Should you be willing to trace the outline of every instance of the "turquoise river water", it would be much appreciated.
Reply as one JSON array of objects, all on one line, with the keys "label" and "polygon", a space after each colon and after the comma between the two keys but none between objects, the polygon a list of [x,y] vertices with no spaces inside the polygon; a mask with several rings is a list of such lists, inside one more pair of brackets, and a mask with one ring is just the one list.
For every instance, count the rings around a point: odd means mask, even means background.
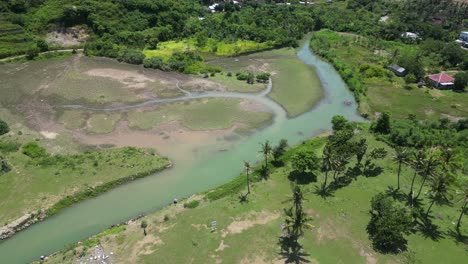
[{"label": "turquoise river water", "polygon": [[[277,106],[263,94],[258,94],[263,98],[256,98],[271,108],[275,115],[273,123],[269,126],[249,135],[235,140],[235,144],[230,140],[220,140],[201,149],[195,149],[189,153],[181,153],[168,156],[175,162],[173,168],[143,179],[122,186],[100,196],[80,203],[68,208],[60,213],[17,234],[12,238],[0,243],[0,263],[26,263],[34,260],[38,260],[39,256],[49,254],[62,248],[66,245],[83,239],[101,231],[113,224],[121,222],[140,214],[153,212],[168,204],[175,198],[185,197],[198,192],[204,191],[229,181],[241,172],[244,160],[256,161],[260,158],[258,154],[259,142],[269,140],[276,144],[282,138],[286,138],[290,144],[295,144],[332,127],[330,121],[333,115],[342,115],[353,121],[365,121],[356,111],[357,105],[352,94],[332,66],[311,53],[308,46],[310,42],[304,42],[297,53],[298,58],[306,64],[313,66],[311,70],[316,70],[320,78],[324,92],[324,98],[308,112],[292,119],[287,119],[283,109]],[[352,102],[351,106],[344,104],[345,100]],[[293,79],[290,85],[294,85]]]}]

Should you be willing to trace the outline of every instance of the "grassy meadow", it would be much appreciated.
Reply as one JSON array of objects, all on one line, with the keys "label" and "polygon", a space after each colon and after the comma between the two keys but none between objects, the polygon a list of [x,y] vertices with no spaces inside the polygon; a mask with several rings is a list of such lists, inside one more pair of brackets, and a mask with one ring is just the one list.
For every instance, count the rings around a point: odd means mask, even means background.
[{"label": "grassy meadow", "polygon": [[0,153],[5,156],[7,163],[11,166],[11,170],[0,177],[0,221],[2,225],[7,223],[21,216],[26,213],[49,208],[67,196],[73,196],[113,182],[144,173],[158,171],[164,169],[169,163],[168,159],[157,155],[151,150],[128,148],[101,150],[91,150],[77,154],[55,155],[45,154],[41,157],[33,158],[24,154],[20,144],[0,138]]},{"label": "grassy meadow", "polygon": [[241,106],[242,100],[234,99],[205,99],[203,100],[197,100],[168,104],[161,106],[154,110],[142,111],[132,111],[127,114],[127,118],[130,127],[147,130],[161,124],[177,121],[185,127],[191,130],[209,130],[228,129],[235,125],[245,126],[245,129],[249,130],[263,126],[270,122],[272,118],[272,114],[268,112],[253,112],[243,110]]},{"label": "grassy meadow", "polygon": [[[325,143],[325,138],[315,138],[289,150],[284,156],[285,166],[273,169],[268,179],[262,180],[259,175],[259,166],[254,169],[252,191],[246,202],[240,202],[239,195],[246,193],[245,174],[224,185],[203,194],[193,196],[186,201],[182,201],[176,206],[172,205],[118,230],[114,228],[104,232],[90,239],[71,246],[48,259],[47,263],[70,263],[79,256],[86,256],[89,248],[99,243],[109,252],[114,252],[113,262],[121,263],[285,263],[285,258],[280,254],[279,239],[282,233],[281,226],[284,222],[283,208],[289,206],[288,198],[291,194],[288,176],[292,170],[289,160],[294,153],[301,149],[314,149],[319,156]],[[396,186],[397,165],[390,160],[393,150],[383,143],[375,140],[373,136],[362,130],[358,136],[366,138],[370,148],[383,147],[390,153],[385,159],[376,161],[376,165],[384,171],[379,175],[371,177],[359,176],[347,186],[335,190],[330,196],[323,198],[314,192],[323,180],[323,173],[318,173],[316,180],[307,181],[302,185],[306,198],[304,209],[313,219],[313,229],[306,231],[300,242],[304,248],[304,258],[313,263],[464,263],[468,246],[454,237],[454,224],[459,214],[460,196],[454,188],[450,190],[453,204],[448,206],[434,206],[431,214],[433,223],[437,226],[437,236],[431,238],[431,234],[417,231],[408,236],[408,251],[396,255],[379,253],[373,250],[366,231],[366,227],[370,219],[370,199],[376,194],[387,190],[388,186]],[[402,192],[407,193],[411,180],[412,171],[404,165],[402,172]],[[194,209],[184,208],[183,204],[196,200],[201,204]],[[142,219],[148,223],[146,237],[139,225]],[[461,232],[467,237],[468,230],[465,217]],[[427,207],[429,201],[424,194],[421,201],[423,209]],[[217,221],[217,231],[211,232],[210,221]]]}]

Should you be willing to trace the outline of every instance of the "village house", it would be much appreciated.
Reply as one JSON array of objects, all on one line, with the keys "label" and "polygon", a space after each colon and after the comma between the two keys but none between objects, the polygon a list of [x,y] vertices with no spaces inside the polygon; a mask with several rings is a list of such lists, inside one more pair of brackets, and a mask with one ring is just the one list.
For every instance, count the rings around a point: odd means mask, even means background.
[{"label": "village house", "polygon": [[388,69],[395,73],[398,77],[403,77],[407,74],[407,70],[404,68],[398,65],[394,64],[390,66],[389,65]]},{"label": "village house", "polygon": [[440,73],[438,74],[434,74],[427,76],[427,80],[429,85],[436,88],[441,89],[449,89],[453,88],[454,82],[454,78],[451,76],[444,73]]}]

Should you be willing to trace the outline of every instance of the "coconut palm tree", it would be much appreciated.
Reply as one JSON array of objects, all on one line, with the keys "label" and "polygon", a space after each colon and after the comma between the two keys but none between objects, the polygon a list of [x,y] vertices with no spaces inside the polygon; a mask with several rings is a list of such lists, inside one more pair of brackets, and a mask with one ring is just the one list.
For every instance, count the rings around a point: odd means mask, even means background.
[{"label": "coconut palm tree", "polygon": [[401,189],[400,188],[400,178],[401,168],[402,164],[405,164],[409,162],[409,154],[406,148],[397,146],[396,148],[395,146],[395,154],[392,158],[392,160],[398,164],[397,181],[397,190]]},{"label": "coconut palm tree", "polygon": [[244,167],[247,178],[247,184],[248,190],[247,194],[250,194],[250,176],[251,166],[249,162],[244,161]]},{"label": "coconut palm tree", "polygon": [[466,212],[467,211],[468,199],[468,184],[465,184],[462,189],[463,193],[461,212],[460,215],[458,219],[456,228],[457,232],[460,232],[460,228],[461,222],[463,216]]},{"label": "coconut palm tree", "polygon": [[423,187],[428,177],[434,176],[440,164],[440,160],[438,155],[435,151],[435,149],[428,149],[426,157],[423,161],[421,165],[422,165],[422,174],[423,180],[420,186],[418,193],[415,198],[416,199],[420,196]]},{"label": "coconut palm tree", "polygon": [[423,161],[425,158],[425,151],[423,150],[417,150],[419,151],[415,151],[410,154],[410,159],[409,163],[412,168],[413,168],[414,172],[410,188],[410,191],[408,195],[408,199],[410,202],[410,204],[412,207],[414,199],[413,197],[414,193],[414,189],[413,191],[416,176],[420,174],[422,166]]},{"label": "coconut palm tree", "polygon": [[333,170],[337,167],[337,160],[330,146],[331,145],[326,145],[323,151],[322,162],[322,169],[325,173],[325,177],[324,181],[322,185],[322,190],[326,187],[328,179],[328,173]]},{"label": "coconut palm tree", "polygon": [[448,193],[449,182],[449,178],[444,174],[436,174],[430,178],[430,196],[431,202],[430,204],[425,215],[426,220],[428,216],[431,209],[435,202],[439,202],[448,201],[447,195]]},{"label": "coconut palm tree", "polygon": [[261,151],[260,149],[259,153],[263,154],[264,158],[264,162],[265,162],[264,166],[266,171],[267,171],[268,165],[268,157],[271,155],[272,151],[272,147],[269,141],[267,140],[266,139],[265,143],[261,143]]},{"label": "coconut palm tree", "polygon": [[285,221],[285,225],[288,231],[289,235],[295,237],[296,239],[304,234],[304,229],[309,229],[313,226],[309,223],[313,220],[303,210],[303,202],[305,199],[302,191],[300,187],[296,184],[291,184],[292,196],[288,201],[292,201],[292,206],[284,210],[286,217]]}]

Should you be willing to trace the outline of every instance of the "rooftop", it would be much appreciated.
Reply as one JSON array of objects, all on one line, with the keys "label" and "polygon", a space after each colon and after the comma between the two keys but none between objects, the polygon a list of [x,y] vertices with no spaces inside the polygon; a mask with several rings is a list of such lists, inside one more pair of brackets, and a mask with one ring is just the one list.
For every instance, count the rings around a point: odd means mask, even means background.
[{"label": "rooftop", "polygon": [[438,74],[433,74],[428,76],[428,78],[435,82],[443,84],[452,83],[454,82],[454,78],[451,76],[444,73],[440,73]]}]

